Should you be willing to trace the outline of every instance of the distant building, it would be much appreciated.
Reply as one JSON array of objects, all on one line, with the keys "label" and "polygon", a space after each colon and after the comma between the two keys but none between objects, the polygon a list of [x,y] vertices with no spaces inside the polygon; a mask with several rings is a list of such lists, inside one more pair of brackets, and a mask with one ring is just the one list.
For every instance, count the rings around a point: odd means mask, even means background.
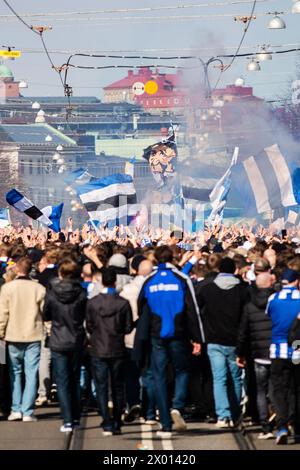
[{"label": "distant building", "polygon": [[6,65],[2,64],[0,64],[0,102],[4,101],[8,98],[12,98],[19,97],[20,95],[19,88],[19,84],[20,82],[14,80],[14,77],[12,72]]},{"label": "distant building", "polygon": [[[125,101],[132,102],[142,105],[145,110],[152,113],[171,112],[176,113],[180,113],[191,104],[191,99],[189,95],[189,91],[183,80],[183,74],[181,70],[174,74],[168,74],[160,72],[157,70],[153,71],[148,67],[144,67],[139,69],[137,73],[129,69],[126,77],[111,84],[103,88],[104,92],[104,101],[107,102]],[[138,96],[133,93],[133,85],[137,82],[145,84],[151,80],[155,81],[158,86],[158,91],[152,95],[147,94],[146,92]]]}]

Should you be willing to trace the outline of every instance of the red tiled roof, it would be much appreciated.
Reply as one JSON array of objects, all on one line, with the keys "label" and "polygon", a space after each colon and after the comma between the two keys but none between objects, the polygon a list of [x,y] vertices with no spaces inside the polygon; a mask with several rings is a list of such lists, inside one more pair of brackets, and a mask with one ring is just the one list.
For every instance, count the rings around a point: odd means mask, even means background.
[{"label": "red tiled roof", "polygon": [[170,82],[170,85],[174,87],[180,86],[182,82],[182,73],[177,71],[177,74],[163,74],[158,71],[153,71],[148,68],[141,68],[136,74],[129,69],[127,77],[119,80],[105,87],[104,86],[104,90],[116,89],[125,88],[131,88],[135,82],[140,82],[145,83],[151,79],[155,80],[162,85],[163,82]]}]

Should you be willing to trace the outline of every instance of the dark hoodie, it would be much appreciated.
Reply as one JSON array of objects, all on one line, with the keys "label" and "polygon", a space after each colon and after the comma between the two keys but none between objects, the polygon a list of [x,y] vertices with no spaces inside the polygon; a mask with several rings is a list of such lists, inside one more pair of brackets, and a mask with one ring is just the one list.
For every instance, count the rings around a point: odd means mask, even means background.
[{"label": "dark hoodie", "polygon": [[86,300],[86,294],[84,290],[81,286],[79,280],[68,279],[62,280],[56,278],[51,283],[51,289],[47,291],[43,313],[43,317],[44,321],[52,321],[50,341],[50,349],[57,352],[81,350],[83,346],[85,336],[83,324],[85,318]]},{"label": "dark hoodie", "polygon": [[251,357],[254,359],[269,359],[269,350],[271,339],[271,321],[269,317],[265,312],[269,296],[274,292],[272,288],[257,288],[255,285],[250,288],[250,301],[245,305],[242,318],[239,329],[238,342],[236,351],[238,356],[245,357],[250,350]]}]

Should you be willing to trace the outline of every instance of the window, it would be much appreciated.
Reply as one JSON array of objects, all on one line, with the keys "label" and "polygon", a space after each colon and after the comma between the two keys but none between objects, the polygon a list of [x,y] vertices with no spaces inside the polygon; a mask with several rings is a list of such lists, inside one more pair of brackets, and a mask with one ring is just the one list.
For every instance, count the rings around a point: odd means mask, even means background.
[{"label": "window", "polygon": [[33,173],[33,167],[32,160],[29,160],[29,174],[32,175]]},{"label": "window", "polygon": [[41,174],[41,161],[39,158],[37,161],[37,174]]},{"label": "window", "polygon": [[174,104],[179,104],[179,100],[176,98],[174,98]]}]

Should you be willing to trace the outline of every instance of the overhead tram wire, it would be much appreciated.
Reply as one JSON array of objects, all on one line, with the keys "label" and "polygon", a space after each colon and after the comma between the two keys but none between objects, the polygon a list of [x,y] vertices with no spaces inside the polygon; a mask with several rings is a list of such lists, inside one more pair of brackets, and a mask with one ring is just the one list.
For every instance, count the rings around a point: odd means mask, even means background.
[{"label": "overhead tram wire", "polygon": [[232,59],[225,69],[221,69],[220,74],[217,80],[213,89],[214,90],[216,89],[220,82],[224,72],[228,70],[233,64],[236,58],[239,54],[241,48],[253,19],[253,15],[254,15],[257,2],[257,0],[254,0],[249,18],[249,19],[245,28],[241,39],[239,43],[235,53],[232,57]]},{"label": "overhead tram wire", "polygon": [[[106,14],[117,13],[140,12],[142,13],[154,11],[173,10],[193,9],[197,8],[214,7],[218,7],[238,5],[242,5],[252,3],[252,0],[233,0],[229,1],[220,1],[212,3],[200,3],[171,5],[167,6],[148,7],[126,8],[109,9],[86,11],[69,11],[61,12],[39,13],[23,13],[22,16],[24,18],[46,18],[50,17],[54,18],[60,16],[66,17],[69,16],[84,16],[89,14],[94,15],[100,13]],[[13,16],[5,15],[0,15],[0,19],[6,19],[13,18]],[[276,0],[257,0],[258,3],[268,3]],[[14,12],[13,12],[15,16],[19,16]],[[10,7],[11,11],[14,10]]]}]

